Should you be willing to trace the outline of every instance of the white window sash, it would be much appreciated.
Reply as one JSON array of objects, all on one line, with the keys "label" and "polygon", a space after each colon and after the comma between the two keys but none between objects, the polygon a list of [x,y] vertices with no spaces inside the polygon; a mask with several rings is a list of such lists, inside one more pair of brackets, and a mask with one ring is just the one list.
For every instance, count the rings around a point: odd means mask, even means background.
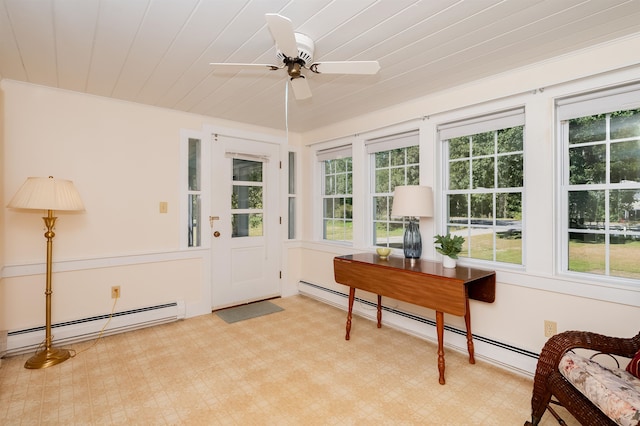
[{"label": "white window sash", "polygon": [[579,95],[562,98],[556,101],[557,113],[557,117],[560,121],[617,111],[640,108],[640,83],[636,83],[629,85],[621,86],[604,90],[601,90]]},{"label": "white window sash", "polygon": [[518,108],[491,114],[490,114],[438,125],[438,129],[440,140],[448,140],[454,138],[514,127],[524,125],[525,119],[524,108]]},{"label": "white window sash", "polygon": [[340,159],[352,157],[352,149],[351,145],[342,146],[321,150],[317,152],[317,158],[320,162],[324,161]]},{"label": "white window sash", "polygon": [[387,137],[369,140],[365,142],[366,150],[367,154],[372,154],[385,151],[419,145],[419,133],[416,131],[410,131],[412,132]]}]

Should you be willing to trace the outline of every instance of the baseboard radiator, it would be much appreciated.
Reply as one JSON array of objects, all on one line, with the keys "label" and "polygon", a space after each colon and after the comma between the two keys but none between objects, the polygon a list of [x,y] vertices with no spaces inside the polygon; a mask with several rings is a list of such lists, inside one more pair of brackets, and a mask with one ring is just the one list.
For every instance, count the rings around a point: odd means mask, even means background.
[{"label": "baseboard radiator", "polygon": [[[475,357],[528,377],[533,377],[538,359],[538,354],[501,342],[481,336],[473,334]],[[391,327],[437,344],[436,324],[434,320],[386,306],[383,299],[383,325]],[[299,293],[304,295],[347,311],[348,305],[348,294],[308,282],[300,281],[299,286]],[[444,340],[445,347],[466,354],[467,350],[466,341],[466,331],[444,324],[445,333]],[[373,321],[377,321],[377,308],[375,303],[362,298],[356,297],[354,302],[353,313]]]},{"label": "baseboard radiator", "polygon": [[[109,322],[110,313],[61,323],[52,324],[52,333],[55,346],[59,346],[93,339],[99,336],[104,326],[103,336],[120,333],[184,319],[186,312],[184,301],[177,301],[163,304],[128,310],[114,313]],[[35,351],[45,339],[45,326],[9,331],[6,336],[5,357]],[[108,325],[104,327],[108,320]]]}]

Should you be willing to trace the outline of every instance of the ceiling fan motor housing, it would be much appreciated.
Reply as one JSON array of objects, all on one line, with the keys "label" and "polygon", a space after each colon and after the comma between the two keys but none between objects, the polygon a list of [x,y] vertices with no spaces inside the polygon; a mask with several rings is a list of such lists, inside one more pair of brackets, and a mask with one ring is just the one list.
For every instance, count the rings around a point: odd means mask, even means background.
[{"label": "ceiling fan motor housing", "polygon": [[[298,59],[302,61],[303,65],[312,63],[313,59],[314,50],[315,46],[313,40],[309,36],[299,33],[295,33],[295,37],[298,50]],[[277,57],[279,61],[286,63],[286,56],[277,48]],[[288,58],[291,59],[297,59],[295,58]]]}]

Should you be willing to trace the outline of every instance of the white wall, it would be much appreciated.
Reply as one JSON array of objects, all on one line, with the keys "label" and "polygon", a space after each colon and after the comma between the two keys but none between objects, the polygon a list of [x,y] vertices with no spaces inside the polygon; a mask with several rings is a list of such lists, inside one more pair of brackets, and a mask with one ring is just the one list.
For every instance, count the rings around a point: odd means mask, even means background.
[{"label": "white wall", "polygon": [[[640,285],[613,285],[602,280],[574,279],[557,273],[556,223],[559,219],[556,210],[556,150],[554,112],[554,100],[558,97],[640,79],[640,34],[587,50],[578,52],[529,67],[417,99],[408,103],[302,134],[306,147],[305,170],[314,170],[315,150],[331,141],[353,138],[356,146],[372,135],[392,134],[397,126],[420,128],[422,184],[434,185],[438,202],[440,166],[436,130],[437,124],[516,106],[524,106],[526,111],[524,232],[526,264],[521,268],[512,268],[496,265],[498,284],[495,304],[472,302],[473,332],[486,338],[537,353],[546,341],[543,331],[544,320],[557,321],[559,331],[574,329],[589,330],[609,335],[630,336],[638,334],[640,321]],[[361,250],[374,251],[367,239],[356,239],[352,248],[314,241],[313,228],[319,219],[311,204],[306,202],[304,237],[301,252],[301,280],[348,294],[346,287],[335,283],[332,273],[333,256]],[[354,217],[363,215],[361,200],[367,197],[366,185],[356,185],[359,149],[354,149]],[[434,219],[421,220],[422,241],[432,241],[442,218],[438,213]],[[388,301],[396,307],[434,319],[434,313],[411,305]],[[440,260],[433,248],[427,243],[422,258]],[[305,182],[305,192],[311,194],[319,188],[310,177]],[[465,328],[460,318],[445,317],[447,323]]]},{"label": "white wall", "polygon": [[[112,307],[110,287],[118,284],[122,289],[117,311],[182,300],[186,303],[187,316],[210,312],[208,250],[183,250],[180,246],[180,235],[184,228],[180,222],[180,130],[202,131],[207,125],[281,137],[283,132],[190,114],[6,80],[0,83],[4,125],[2,136],[2,206],[6,204],[28,176],[52,176],[73,180],[85,203],[86,213],[57,212],[56,234],[53,245],[54,271],[53,323],[109,313]],[[2,279],[0,283],[0,330],[15,330],[42,325],[44,321],[44,277],[45,243],[42,212],[17,211],[3,208],[0,217]],[[168,213],[160,214],[160,201],[168,202]]]}]

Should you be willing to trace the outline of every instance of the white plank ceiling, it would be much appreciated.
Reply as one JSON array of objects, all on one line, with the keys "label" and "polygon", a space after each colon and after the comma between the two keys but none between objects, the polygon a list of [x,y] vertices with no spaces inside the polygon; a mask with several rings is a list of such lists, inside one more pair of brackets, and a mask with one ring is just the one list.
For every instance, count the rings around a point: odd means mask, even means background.
[{"label": "white plank ceiling", "polygon": [[[427,94],[583,48],[640,32],[640,0],[216,0],[0,0],[0,77],[281,129],[285,128],[285,110],[291,131],[303,132],[423,96]],[[292,19],[296,31],[309,35],[316,42],[315,61],[356,60],[378,60],[382,69],[376,76],[346,76],[306,74],[314,97],[298,102],[289,91],[288,109],[285,104],[287,78],[285,70],[213,73],[209,62],[276,63],[274,43],[263,15],[276,12]]]}]

